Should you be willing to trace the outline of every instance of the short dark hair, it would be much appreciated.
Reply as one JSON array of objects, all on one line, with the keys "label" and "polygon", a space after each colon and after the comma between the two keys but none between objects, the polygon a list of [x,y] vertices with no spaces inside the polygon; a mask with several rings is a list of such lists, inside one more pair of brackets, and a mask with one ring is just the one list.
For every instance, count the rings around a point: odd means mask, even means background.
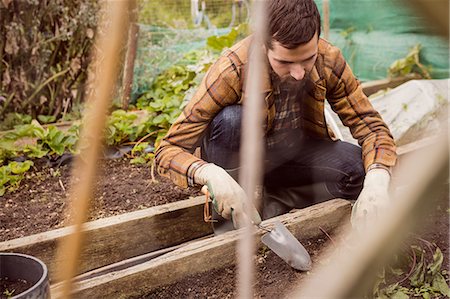
[{"label": "short dark hair", "polygon": [[293,49],[300,45],[308,42],[313,38],[315,33],[320,37],[320,30],[321,22],[319,12],[314,0],[271,0],[268,4],[268,25],[266,45],[269,49],[272,49],[272,41],[274,40],[278,42],[286,48]]}]

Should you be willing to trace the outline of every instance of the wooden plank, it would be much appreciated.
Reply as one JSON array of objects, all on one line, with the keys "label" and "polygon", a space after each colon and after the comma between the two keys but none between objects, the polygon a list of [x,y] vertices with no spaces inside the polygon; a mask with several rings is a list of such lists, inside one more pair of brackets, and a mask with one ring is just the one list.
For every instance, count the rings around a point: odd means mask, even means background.
[{"label": "wooden plank", "polygon": [[394,88],[410,80],[417,79],[421,79],[421,78],[415,75],[411,75],[409,76],[402,77],[396,78],[384,79],[365,82],[361,84],[363,91],[365,95],[369,96],[383,89],[390,88]]},{"label": "wooden plank", "polygon": [[[204,197],[196,197],[196,198],[180,201],[98,220],[86,223],[85,227],[86,237],[86,244],[81,257],[79,274],[84,272],[113,263],[160,249],[180,244],[190,240],[202,237],[212,233],[212,227],[203,221],[203,209]],[[72,227],[67,227],[0,243],[0,252],[18,252],[35,256],[42,260],[49,268],[50,277],[54,277],[53,275],[59,262],[56,258],[56,251],[58,243],[73,231]]]},{"label": "wooden plank", "polygon": [[397,154],[400,156],[404,156],[410,153],[417,152],[415,151],[422,150],[427,147],[437,144],[439,140],[439,136],[432,136],[430,137],[424,138],[417,141],[400,146],[397,150]]},{"label": "wooden plank", "polygon": [[[160,286],[173,283],[187,276],[235,264],[235,247],[242,230],[233,231],[189,244],[157,258],[128,268],[85,280],[75,283],[74,298],[127,298],[133,296],[141,296]],[[276,219],[282,221],[294,235],[301,240],[318,237],[323,234],[318,227],[323,228],[329,232],[348,222],[352,205],[347,200],[335,199],[306,208],[289,213],[264,221],[262,225],[270,227]],[[59,285],[53,285],[51,289],[52,298],[60,298],[60,289]],[[265,233],[264,229],[256,232],[258,237]],[[258,248],[263,244],[258,239]]]}]

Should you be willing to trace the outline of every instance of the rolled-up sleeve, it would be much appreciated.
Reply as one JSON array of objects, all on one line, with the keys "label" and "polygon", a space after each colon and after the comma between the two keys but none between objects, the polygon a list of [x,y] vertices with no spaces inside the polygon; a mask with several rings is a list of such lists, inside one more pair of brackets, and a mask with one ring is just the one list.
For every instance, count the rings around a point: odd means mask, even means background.
[{"label": "rolled-up sleeve", "polygon": [[203,79],[199,87],[193,97],[185,107],[180,115],[170,128],[167,134],[161,142],[156,151],[155,157],[158,173],[169,178],[176,184],[182,187],[193,186],[194,182],[193,176],[197,167],[207,163],[192,154],[200,144],[209,124],[218,112],[226,106],[237,103],[240,97],[240,69],[225,52],[214,65],[213,64]]}]

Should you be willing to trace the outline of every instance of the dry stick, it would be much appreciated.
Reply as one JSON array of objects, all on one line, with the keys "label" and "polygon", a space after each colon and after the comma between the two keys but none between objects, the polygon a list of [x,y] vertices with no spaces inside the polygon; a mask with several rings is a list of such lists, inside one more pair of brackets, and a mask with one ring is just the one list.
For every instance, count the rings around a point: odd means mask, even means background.
[{"label": "dry stick", "polygon": [[61,180],[62,179],[59,179],[59,183],[63,191],[66,192],[66,190]]},{"label": "dry stick", "polygon": [[[261,168],[263,159],[262,157],[263,145],[263,132],[262,128],[263,122],[260,111],[262,111],[264,100],[261,93],[261,75],[264,71],[263,66],[263,49],[264,39],[266,35],[266,1],[253,1],[253,14],[255,22],[255,32],[249,60],[249,73],[245,76],[252,79],[247,81],[245,88],[247,92],[248,98],[244,100],[243,112],[240,162],[241,168],[239,172],[240,183],[246,193],[248,201],[252,203],[255,197],[256,185],[261,184],[262,180]],[[253,291],[252,287],[254,278],[254,270],[253,255],[256,249],[254,234],[255,227],[250,223],[250,219],[245,219],[246,223],[242,236],[238,241],[237,247],[238,253],[238,271],[237,275],[238,283],[238,296],[241,298],[253,298]],[[252,215],[251,205],[244,205],[246,215]]]},{"label": "dry stick", "polygon": [[105,24],[109,23],[109,28],[104,28],[106,32],[100,34],[96,42],[99,50],[102,57],[95,71],[95,77],[97,93],[90,93],[88,101],[90,105],[86,117],[86,124],[83,129],[80,140],[80,153],[75,162],[74,177],[78,179],[74,184],[70,193],[71,211],[73,219],[74,232],[58,246],[58,260],[62,261],[58,269],[59,278],[62,282],[62,298],[71,298],[72,279],[77,272],[77,266],[81,250],[83,238],[82,226],[88,215],[89,206],[96,169],[96,163],[101,147],[101,140],[98,136],[103,136],[106,119],[106,113],[110,103],[111,93],[114,88],[118,71],[119,51],[121,43],[121,34],[127,23],[128,13],[128,1],[109,1],[104,3],[107,5],[104,17]]},{"label": "dry stick", "polygon": [[335,247],[337,247],[337,245],[333,238],[320,226],[319,225],[319,229],[328,237]]},{"label": "dry stick", "polygon": [[416,264],[416,255],[414,249],[411,248],[411,250],[413,254],[413,262],[410,270],[408,274],[402,279],[395,284],[398,284],[399,285],[411,276],[414,271]]}]

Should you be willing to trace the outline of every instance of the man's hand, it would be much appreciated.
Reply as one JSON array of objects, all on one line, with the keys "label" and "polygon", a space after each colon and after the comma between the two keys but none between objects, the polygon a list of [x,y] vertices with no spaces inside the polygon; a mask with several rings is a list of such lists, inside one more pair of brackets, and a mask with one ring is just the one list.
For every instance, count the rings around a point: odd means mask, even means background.
[{"label": "man's hand", "polygon": [[244,205],[249,204],[251,211],[250,219],[254,224],[258,225],[261,221],[260,215],[252,203],[248,200],[244,191],[238,183],[222,168],[211,163],[209,163],[200,167],[194,174],[194,179],[196,183],[203,185],[207,185],[210,195],[213,201],[213,205],[215,209],[220,215],[226,219],[232,219],[235,228],[239,228],[244,225],[245,209]]},{"label": "man's hand", "polygon": [[376,168],[367,172],[362,190],[352,209],[351,222],[353,227],[358,230],[363,230],[374,223],[382,214],[389,205],[389,196],[388,191],[390,179],[390,174],[386,169]]}]

